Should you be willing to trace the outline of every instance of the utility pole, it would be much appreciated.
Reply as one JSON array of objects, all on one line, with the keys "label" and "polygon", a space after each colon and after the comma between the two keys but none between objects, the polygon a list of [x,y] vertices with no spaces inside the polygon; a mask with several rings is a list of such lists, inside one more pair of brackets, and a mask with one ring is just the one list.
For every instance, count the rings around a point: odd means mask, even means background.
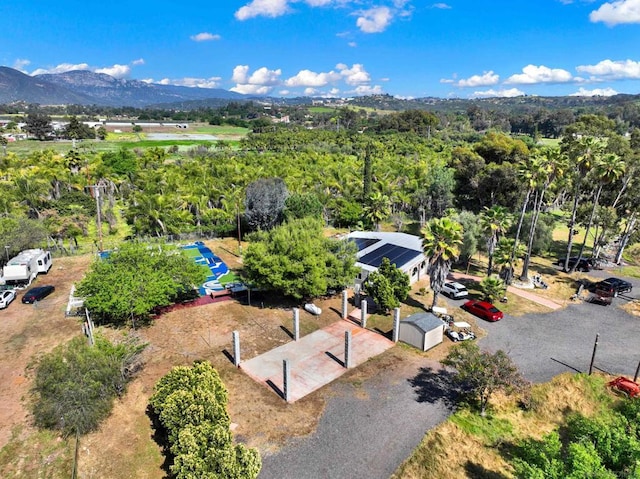
[{"label": "utility pole", "polygon": [[238,233],[238,237],[239,253],[242,254],[241,235],[241,224],[239,210],[239,203],[236,199],[237,224]]}]

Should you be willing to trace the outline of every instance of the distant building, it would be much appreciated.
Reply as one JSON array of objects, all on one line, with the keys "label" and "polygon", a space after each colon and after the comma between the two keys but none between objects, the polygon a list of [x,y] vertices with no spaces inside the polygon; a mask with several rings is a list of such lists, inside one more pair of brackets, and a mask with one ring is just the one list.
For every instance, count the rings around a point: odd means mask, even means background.
[{"label": "distant building", "polygon": [[380,232],[352,232],[347,237],[348,241],[353,241],[358,247],[356,266],[361,269],[355,281],[357,285],[363,284],[372,271],[376,271],[385,257],[393,264],[408,275],[412,284],[423,278],[427,275],[427,260],[423,252],[421,238],[416,236],[404,233]]}]

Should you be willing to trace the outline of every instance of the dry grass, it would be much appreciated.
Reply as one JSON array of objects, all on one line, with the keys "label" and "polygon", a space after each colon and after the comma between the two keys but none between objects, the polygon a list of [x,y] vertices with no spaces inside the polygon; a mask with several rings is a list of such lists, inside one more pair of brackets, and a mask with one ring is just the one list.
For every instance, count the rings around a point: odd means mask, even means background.
[{"label": "dry grass", "polygon": [[534,386],[532,394],[534,399],[532,411],[525,411],[519,408],[514,398],[499,394],[492,396],[490,414],[484,419],[475,414],[463,409],[428,433],[409,459],[393,475],[393,479],[455,479],[467,477],[513,477],[511,467],[501,453],[517,440],[530,437],[540,438],[559,426],[570,413],[578,412],[587,416],[595,415],[613,401],[613,396],[605,389],[605,377],[562,374],[548,383]]}]

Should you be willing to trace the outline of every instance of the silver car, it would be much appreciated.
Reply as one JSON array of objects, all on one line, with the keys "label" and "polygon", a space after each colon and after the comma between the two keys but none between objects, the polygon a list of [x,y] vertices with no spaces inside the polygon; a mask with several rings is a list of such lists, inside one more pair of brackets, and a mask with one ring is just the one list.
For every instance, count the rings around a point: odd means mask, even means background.
[{"label": "silver car", "polygon": [[467,288],[463,285],[457,282],[445,282],[442,288],[442,293],[446,295],[451,298],[456,299],[464,298],[468,297],[468,292]]},{"label": "silver car", "polygon": [[4,309],[5,308],[15,299],[16,295],[16,294],[15,290],[3,290],[5,291],[0,291],[0,309]]}]

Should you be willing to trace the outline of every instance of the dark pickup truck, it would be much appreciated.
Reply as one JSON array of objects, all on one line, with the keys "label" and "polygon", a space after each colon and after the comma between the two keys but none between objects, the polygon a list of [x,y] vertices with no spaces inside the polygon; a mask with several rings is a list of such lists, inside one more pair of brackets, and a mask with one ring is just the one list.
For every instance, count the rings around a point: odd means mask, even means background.
[{"label": "dark pickup truck", "polygon": [[611,277],[596,283],[595,288],[601,291],[606,291],[610,293],[613,297],[617,297],[620,294],[631,292],[633,287],[631,283],[619,278]]}]

